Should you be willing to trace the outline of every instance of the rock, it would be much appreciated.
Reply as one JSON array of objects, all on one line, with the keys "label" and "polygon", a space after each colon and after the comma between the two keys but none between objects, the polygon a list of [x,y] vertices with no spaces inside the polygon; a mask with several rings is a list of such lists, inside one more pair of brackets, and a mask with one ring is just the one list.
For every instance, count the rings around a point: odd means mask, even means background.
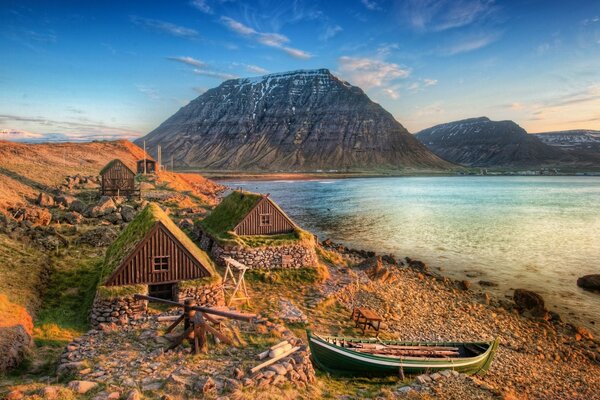
[{"label": "rock", "polygon": [[30,207],[22,207],[13,212],[14,219],[17,221],[25,221],[29,222],[34,225],[38,225],[45,226],[49,225],[52,219],[52,214],[46,208]]},{"label": "rock", "polygon": [[436,381],[442,379],[442,375],[436,372],[436,373],[431,374],[430,376],[433,381]]},{"label": "rock", "polygon": [[422,385],[424,385],[431,381],[431,378],[427,375],[418,375],[415,380],[417,384]]},{"label": "rock", "polygon": [[78,212],[78,213],[82,214],[86,211],[87,207],[87,205],[82,201],[78,199],[76,199],[70,204],[69,209],[72,211]]},{"label": "rock", "polygon": [[140,392],[136,389],[134,389],[130,391],[127,396],[127,400],[141,400],[141,396]]},{"label": "rock", "polygon": [[367,275],[372,281],[377,281],[383,283],[389,284],[393,283],[397,280],[396,276],[392,274],[388,268],[383,265],[383,259],[379,256],[369,258],[358,265],[357,268],[364,271]]},{"label": "rock", "polygon": [[215,381],[210,377],[208,377],[204,380],[200,380],[199,382],[202,392],[205,394],[211,393],[216,391],[216,386]]},{"label": "rock", "polygon": [[89,231],[83,234],[77,241],[78,244],[88,244],[95,247],[105,247],[111,244],[117,237],[117,232],[111,227],[102,226],[95,229]]},{"label": "rock", "polygon": [[42,397],[46,400],[53,400],[58,399],[59,394],[58,389],[57,387],[53,386],[47,386],[42,389],[41,393]]},{"label": "rock", "polygon": [[96,206],[92,208],[90,213],[92,217],[96,218],[110,214],[116,211],[117,207],[115,203],[111,197],[107,196],[102,196]]},{"label": "rock", "polygon": [[55,200],[57,204],[61,205],[68,208],[76,201],[79,201],[76,197],[64,194],[63,194],[56,196]]},{"label": "rock", "polygon": [[63,218],[68,223],[72,225],[75,225],[81,223],[83,219],[83,216],[79,213],[75,211],[71,211],[71,212],[66,213]]},{"label": "rock", "polygon": [[72,390],[78,394],[84,394],[97,387],[99,383],[88,381],[79,381],[75,380],[77,381],[72,381],[68,383],[68,388]]},{"label": "rock", "polygon": [[271,365],[268,369],[273,371],[279,375],[284,375],[287,373],[287,369],[282,365],[278,363]]},{"label": "rock", "polygon": [[24,399],[24,394],[20,390],[16,389],[11,391],[6,395],[5,399],[8,400],[17,400]]},{"label": "rock", "polygon": [[585,328],[580,326],[576,328],[576,333],[580,335],[581,337],[589,340],[593,340],[594,337],[593,336],[591,332]]},{"label": "rock", "polygon": [[467,280],[463,280],[458,282],[458,287],[463,290],[469,290],[471,286],[471,282]]},{"label": "rock", "polygon": [[489,287],[497,287],[498,285],[497,283],[489,281],[483,280],[481,280],[478,282],[480,286]]},{"label": "rock", "polygon": [[586,275],[579,278],[578,277],[577,284],[578,286],[584,289],[592,291],[600,291],[600,274],[593,274],[589,275]]},{"label": "rock", "polygon": [[183,218],[185,219],[180,220],[179,225],[180,228],[186,230],[191,230],[194,228],[194,224],[192,219],[188,218]]},{"label": "rock", "polygon": [[51,207],[55,205],[55,201],[53,197],[47,193],[41,192],[38,196],[36,203],[39,205],[43,207]]},{"label": "rock", "polygon": [[542,316],[546,314],[545,304],[543,298],[538,294],[532,291],[524,289],[515,289],[513,299],[516,305],[520,308],[527,311],[531,312],[532,315],[536,317]]},{"label": "rock", "polygon": [[127,205],[122,205],[120,213],[123,220],[123,221],[128,222],[132,221],[135,217],[136,213],[135,209],[131,206]]},{"label": "rock", "polygon": [[155,186],[152,184],[148,182],[141,182],[139,185],[140,190],[144,191],[151,190],[155,189]]}]

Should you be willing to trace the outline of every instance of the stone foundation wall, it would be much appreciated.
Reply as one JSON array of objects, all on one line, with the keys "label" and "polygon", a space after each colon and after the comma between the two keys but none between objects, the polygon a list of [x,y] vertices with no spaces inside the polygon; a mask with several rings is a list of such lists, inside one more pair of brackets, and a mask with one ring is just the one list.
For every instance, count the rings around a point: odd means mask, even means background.
[{"label": "stone foundation wall", "polygon": [[217,284],[213,285],[201,286],[197,287],[183,288],[178,287],[177,290],[176,301],[181,302],[190,298],[196,300],[196,304],[200,306],[221,306],[225,305],[224,293],[222,284]]},{"label": "stone foundation wall", "polygon": [[304,267],[311,267],[317,265],[317,257],[314,245],[308,244],[295,244],[254,248],[238,246],[221,246],[208,235],[200,231],[197,234],[200,247],[205,251],[210,254],[211,258],[221,265],[224,264],[223,257],[230,257],[242,263],[250,268],[263,269],[277,269],[281,268],[296,269]]},{"label": "stone foundation wall", "polygon": [[136,325],[142,322],[146,319],[147,301],[136,300],[131,296],[112,299],[102,299],[96,294],[90,316],[90,324],[95,328],[103,323],[108,324],[115,324],[119,326],[132,325]]}]

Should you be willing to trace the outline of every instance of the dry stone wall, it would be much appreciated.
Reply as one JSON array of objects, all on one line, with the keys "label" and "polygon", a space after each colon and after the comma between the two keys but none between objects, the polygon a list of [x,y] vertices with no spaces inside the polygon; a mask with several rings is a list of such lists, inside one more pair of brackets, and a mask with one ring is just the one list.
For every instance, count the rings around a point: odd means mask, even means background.
[{"label": "dry stone wall", "polygon": [[128,296],[111,299],[103,299],[96,295],[90,316],[90,322],[93,328],[100,327],[100,324],[115,324],[119,326],[132,325],[137,325],[146,320],[147,301],[136,300],[132,296]]},{"label": "dry stone wall", "polygon": [[182,302],[186,299],[195,299],[197,306],[222,306],[225,304],[223,287],[222,284],[216,284],[214,285],[201,286],[195,287],[177,288],[177,294],[176,298],[178,302]]}]

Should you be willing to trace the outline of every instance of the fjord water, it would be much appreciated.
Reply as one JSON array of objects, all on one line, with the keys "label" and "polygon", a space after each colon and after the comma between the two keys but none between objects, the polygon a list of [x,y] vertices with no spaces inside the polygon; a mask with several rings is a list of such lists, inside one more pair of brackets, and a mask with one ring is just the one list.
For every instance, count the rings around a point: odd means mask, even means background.
[{"label": "fjord water", "polygon": [[468,177],[414,177],[292,181],[262,181],[224,182],[229,186],[270,194],[298,224],[318,235],[320,239],[328,238],[354,248],[365,249],[423,260],[433,269],[441,268],[441,273],[454,278],[471,280],[476,288],[481,279],[499,284],[497,288],[484,288],[502,296],[512,294],[510,289],[524,288],[536,291],[544,297],[550,310],[558,311],[564,319],[588,326],[593,331],[600,334],[600,294],[587,292],[575,286],[577,278],[585,274],[600,273],[600,177],[500,177],[472,176]]}]

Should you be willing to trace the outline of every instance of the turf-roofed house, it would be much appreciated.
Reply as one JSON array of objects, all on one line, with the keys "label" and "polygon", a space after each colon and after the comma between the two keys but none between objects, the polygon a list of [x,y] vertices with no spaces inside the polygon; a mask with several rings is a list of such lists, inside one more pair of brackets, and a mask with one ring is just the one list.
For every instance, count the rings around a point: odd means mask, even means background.
[{"label": "turf-roofed house", "polygon": [[230,257],[252,268],[270,269],[275,268],[302,268],[315,266],[317,259],[315,249],[316,240],[314,236],[298,227],[269,196],[240,190],[236,190],[227,195],[214,210],[205,218],[195,224],[195,230],[200,247],[210,254],[214,260],[221,263],[225,257]]},{"label": "turf-roofed house", "polygon": [[147,303],[133,299],[134,294],[147,294],[151,296],[178,301],[190,298],[195,299],[198,305],[223,305],[224,299],[221,278],[209,256],[194,244],[190,238],[182,231],[157,204],[151,203],[135,217],[107,250],[102,268],[101,276],[91,316],[92,324],[96,325],[103,322],[121,325],[129,324],[143,317]]}]

